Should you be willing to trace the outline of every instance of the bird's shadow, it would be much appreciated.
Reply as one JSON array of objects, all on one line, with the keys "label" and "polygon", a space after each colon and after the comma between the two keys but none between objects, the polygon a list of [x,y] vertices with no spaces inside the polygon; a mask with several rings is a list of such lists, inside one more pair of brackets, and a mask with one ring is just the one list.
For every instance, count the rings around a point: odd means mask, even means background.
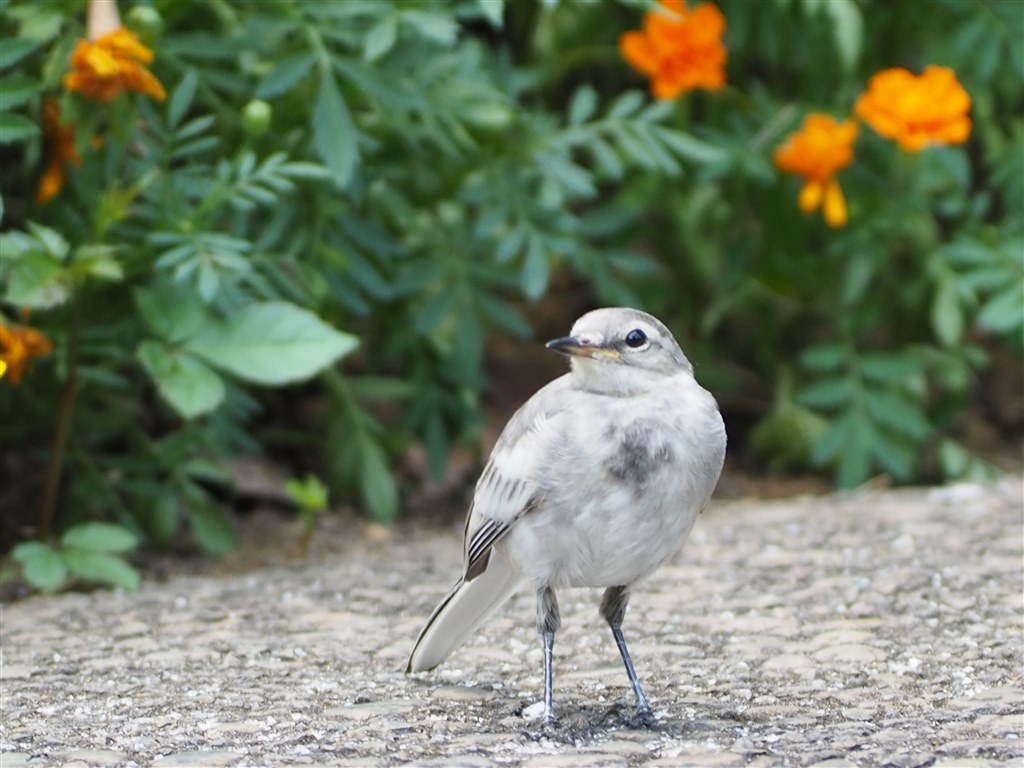
[{"label": "bird's shadow", "polygon": [[[638,713],[633,706],[621,701],[608,706],[592,705],[588,704],[564,706],[560,708],[557,722],[552,724],[536,720],[527,722],[520,730],[521,734],[533,741],[547,740],[579,746],[604,739],[614,734],[640,732],[677,739],[699,740],[720,732],[724,724],[702,720],[688,720],[668,717],[662,718],[650,713]],[[522,718],[524,707],[518,706],[514,714]]]}]

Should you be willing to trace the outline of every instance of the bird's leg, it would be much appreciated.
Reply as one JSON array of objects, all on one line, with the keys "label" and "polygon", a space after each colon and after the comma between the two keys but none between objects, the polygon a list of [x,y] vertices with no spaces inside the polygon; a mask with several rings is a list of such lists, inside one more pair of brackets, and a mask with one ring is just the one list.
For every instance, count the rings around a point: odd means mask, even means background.
[{"label": "bird's leg", "polygon": [[610,588],[605,591],[600,608],[601,615],[608,622],[624,664],[637,703],[636,719],[642,723],[647,723],[653,715],[646,697],[640,684],[622,632],[621,627],[629,597],[628,588],[620,586]]},{"label": "bird's leg", "polygon": [[560,626],[561,619],[555,592],[551,587],[545,586],[537,590],[537,616],[538,628],[543,638],[544,650],[544,710],[543,721],[545,725],[555,725],[557,721],[554,715],[553,706],[553,646],[555,634]]}]

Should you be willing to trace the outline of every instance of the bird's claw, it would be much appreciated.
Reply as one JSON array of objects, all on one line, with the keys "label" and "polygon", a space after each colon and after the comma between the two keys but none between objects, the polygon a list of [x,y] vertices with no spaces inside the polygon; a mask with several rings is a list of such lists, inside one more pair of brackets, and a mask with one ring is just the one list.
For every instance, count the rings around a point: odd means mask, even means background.
[{"label": "bird's claw", "polygon": [[652,729],[656,724],[656,719],[652,710],[648,707],[639,707],[627,721],[629,727],[637,729]]}]

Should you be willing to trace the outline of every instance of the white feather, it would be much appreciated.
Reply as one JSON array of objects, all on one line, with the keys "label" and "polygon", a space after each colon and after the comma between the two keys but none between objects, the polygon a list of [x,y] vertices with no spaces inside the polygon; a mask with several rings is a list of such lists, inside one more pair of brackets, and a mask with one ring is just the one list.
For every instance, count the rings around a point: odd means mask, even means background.
[{"label": "white feather", "polygon": [[410,657],[407,672],[420,672],[432,669],[441,663],[473,633],[487,618],[511,596],[522,582],[522,576],[511,568],[504,556],[497,552],[492,552],[486,570],[474,579],[468,582],[460,579],[435,611],[422,632]]}]

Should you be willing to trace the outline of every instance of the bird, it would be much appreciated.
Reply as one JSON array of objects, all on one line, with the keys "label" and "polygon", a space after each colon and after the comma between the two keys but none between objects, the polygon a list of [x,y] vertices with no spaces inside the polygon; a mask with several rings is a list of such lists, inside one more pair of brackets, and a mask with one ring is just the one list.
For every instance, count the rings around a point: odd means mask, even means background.
[{"label": "bird", "polygon": [[544,696],[543,725],[558,726],[553,703],[553,646],[561,621],[556,591],[565,588],[602,588],[599,612],[609,625],[635,698],[635,721],[649,726],[655,720],[623,635],[622,626],[632,589],[677,553],[713,493],[723,466],[728,438],[716,399],[695,381],[693,367],[668,328],[656,317],[635,308],[611,307],[592,310],[575,321],[568,336],[548,341],[545,347],[569,357],[570,371],[542,387],[519,408],[504,427],[477,482],[465,523],[462,575],[430,616],[410,655],[406,673],[429,671],[439,665],[515,592],[529,584],[537,596],[537,626],[543,645]]}]

